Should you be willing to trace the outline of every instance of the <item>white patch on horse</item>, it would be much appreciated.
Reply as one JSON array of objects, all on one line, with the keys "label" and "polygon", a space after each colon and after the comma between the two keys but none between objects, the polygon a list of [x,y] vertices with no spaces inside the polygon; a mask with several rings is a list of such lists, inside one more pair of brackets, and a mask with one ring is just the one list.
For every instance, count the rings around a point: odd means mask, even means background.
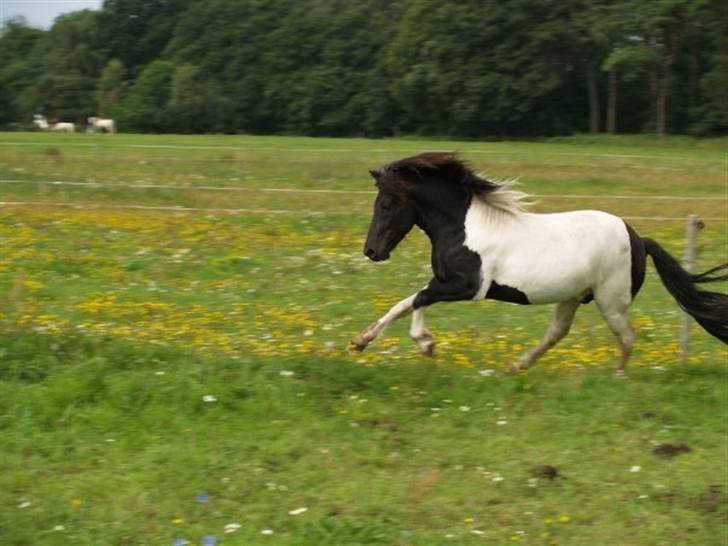
[{"label": "white patch on horse", "polygon": [[601,285],[614,275],[619,278],[613,284],[621,289],[620,299],[629,298],[630,250],[629,238],[623,221],[607,213],[587,210],[553,214],[538,214],[519,212],[503,215],[485,200],[473,199],[465,219],[465,245],[481,257],[483,283],[476,297],[484,298],[491,281],[517,289],[527,295],[529,303],[554,303],[571,299],[581,299],[594,290],[595,279]]}]

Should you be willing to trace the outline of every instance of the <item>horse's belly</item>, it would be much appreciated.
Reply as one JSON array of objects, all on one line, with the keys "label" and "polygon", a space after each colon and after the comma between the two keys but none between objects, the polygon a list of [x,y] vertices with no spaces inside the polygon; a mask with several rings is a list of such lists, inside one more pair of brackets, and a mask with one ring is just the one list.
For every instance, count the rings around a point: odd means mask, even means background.
[{"label": "horse's belly", "polygon": [[541,304],[554,303],[574,299],[583,299],[591,292],[594,285],[595,273],[587,264],[578,264],[572,263],[567,267],[562,263],[542,263],[516,264],[512,267],[505,267],[494,275],[493,280],[496,284],[510,287],[523,293],[530,304]]},{"label": "horse's belly", "polygon": [[563,283],[563,284],[548,286],[531,286],[525,293],[530,303],[535,304],[544,304],[555,303],[574,299],[583,300],[592,293],[592,289],[584,283],[577,283],[569,284]]}]

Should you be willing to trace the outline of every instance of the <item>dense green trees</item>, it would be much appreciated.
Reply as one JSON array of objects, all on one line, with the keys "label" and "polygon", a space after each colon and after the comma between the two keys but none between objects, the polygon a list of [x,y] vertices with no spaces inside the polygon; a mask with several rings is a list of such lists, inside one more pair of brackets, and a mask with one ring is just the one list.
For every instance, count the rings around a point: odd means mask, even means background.
[{"label": "dense green trees", "polygon": [[123,114],[122,97],[124,89],[124,80],[125,74],[123,65],[121,61],[117,59],[112,59],[106,65],[100,75],[97,86],[96,101],[97,106],[96,110],[101,117],[118,117]]},{"label": "dense green trees", "polygon": [[0,125],[27,124],[35,112],[60,120],[83,122],[90,115],[114,116],[122,130],[154,132],[235,132],[378,136],[409,133],[480,137],[535,136],[591,131],[717,134],[728,132],[728,40],[728,8],[718,0],[463,0],[450,2],[425,0],[106,0],[99,12],[82,11],[61,16],[48,32],[29,28],[20,20],[8,21],[0,31]]},{"label": "dense green trees", "polygon": [[25,118],[28,123],[28,108],[23,99],[23,94],[38,84],[39,71],[32,66],[29,60],[36,45],[43,37],[43,31],[29,28],[20,20],[12,20],[5,23],[0,39],[0,127]]}]

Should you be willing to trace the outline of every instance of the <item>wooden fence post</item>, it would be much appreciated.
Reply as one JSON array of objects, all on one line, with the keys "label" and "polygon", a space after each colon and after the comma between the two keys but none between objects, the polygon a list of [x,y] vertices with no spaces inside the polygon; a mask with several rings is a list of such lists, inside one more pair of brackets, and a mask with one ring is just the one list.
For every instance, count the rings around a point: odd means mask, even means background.
[{"label": "wooden fence post", "polygon": [[[704,227],[704,223],[694,213],[688,216],[686,228],[686,234],[687,244],[683,266],[686,270],[692,274],[696,256],[696,249],[697,245],[696,240],[698,231]],[[690,336],[690,326],[692,322],[692,318],[687,313],[682,312],[682,323],[680,337],[680,343],[681,359],[683,363],[688,363],[689,351],[688,347]]]}]

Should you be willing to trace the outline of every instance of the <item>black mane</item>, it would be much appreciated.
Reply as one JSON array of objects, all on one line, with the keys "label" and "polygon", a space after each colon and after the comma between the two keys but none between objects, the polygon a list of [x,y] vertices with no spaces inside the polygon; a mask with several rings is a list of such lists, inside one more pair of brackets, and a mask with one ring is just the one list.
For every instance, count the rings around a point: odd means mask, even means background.
[{"label": "black mane", "polygon": [[396,185],[415,183],[426,177],[434,177],[442,179],[450,183],[462,185],[471,194],[482,194],[489,193],[499,188],[500,185],[482,178],[474,173],[469,167],[466,162],[458,158],[457,154],[450,152],[428,152],[396,161],[384,166],[380,173],[373,173],[380,182],[386,181]]}]

